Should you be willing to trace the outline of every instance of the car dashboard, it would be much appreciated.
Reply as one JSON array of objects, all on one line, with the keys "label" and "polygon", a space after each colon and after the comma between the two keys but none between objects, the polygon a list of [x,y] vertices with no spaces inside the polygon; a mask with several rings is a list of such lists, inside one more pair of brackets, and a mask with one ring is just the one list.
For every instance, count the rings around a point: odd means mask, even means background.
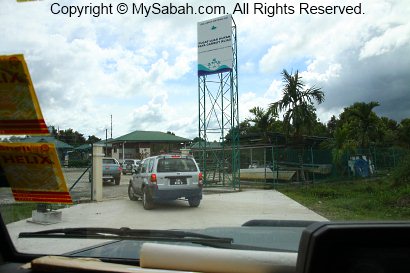
[{"label": "car dashboard", "polygon": [[[54,257],[50,256],[32,255],[17,253],[2,223],[2,235],[0,272],[88,272],[220,272],[276,272],[317,273],[368,272],[399,273],[410,272],[410,222],[314,222],[303,224],[308,226],[302,232],[297,253],[290,251],[262,251],[214,248],[158,243],[144,243],[141,248],[139,260],[114,258],[97,260],[93,259],[79,259],[72,253],[65,256]],[[242,226],[268,225],[273,224],[266,221],[249,222]],[[276,221],[276,225],[281,224],[280,220]]]}]

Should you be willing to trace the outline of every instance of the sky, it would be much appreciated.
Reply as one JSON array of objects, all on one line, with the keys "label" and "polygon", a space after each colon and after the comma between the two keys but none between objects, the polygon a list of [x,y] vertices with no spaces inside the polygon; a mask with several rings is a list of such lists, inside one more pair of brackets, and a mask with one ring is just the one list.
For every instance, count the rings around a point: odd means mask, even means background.
[{"label": "sky", "polygon": [[[198,137],[197,23],[223,15],[216,12],[208,14],[131,14],[132,4],[150,6],[154,1],[101,0],[97,1],[40,1],[18,2],[11,0],[0,0],[0,55],[24,54],[46,123],[61,129],[71,128],[84,134],[105,138],[106,129],[110,132],[110,115],[113,122],[113,138],[138,130],[170,131],[181,137],[191,138]],[[316,107],[320,121],[326,123],[332,115],[338,116],[344,109],[355,102],[379,101],[380,106],[375,109],[376,113],[399,121],[410,116],[410,6],[408,0],[383,0],[341,1],[322,0],[296,1],[212,1],[198,0],[186,2],[180,0],[158,1],[162,8],[168,6],[191,5],[197,11],[201,5],[219,6],[232,15],[237,27],[238,49],[239,117],[241,121],[251,116],[248,110],[256,106],[265,108],[281,98],[283,84],[280,76],[283,69],[299,72],[307,86],[321,87],[325,94],[325,101]],[[97,15],[95,6],[112,5],[111,14]],[[343,5],[355,7],[359,14],[339,14]],[[326,6],[337,14],[312,14]],[[124,14],[119,14],[117,8],[121,2],[131,8]],[[235,9],[248,3],[249,11]],[[71,4],[73,13],[70,17],[66,12]],[[86,8],[94,14],[85,14]],[[309,10],[301,9],[308,4]]]}]

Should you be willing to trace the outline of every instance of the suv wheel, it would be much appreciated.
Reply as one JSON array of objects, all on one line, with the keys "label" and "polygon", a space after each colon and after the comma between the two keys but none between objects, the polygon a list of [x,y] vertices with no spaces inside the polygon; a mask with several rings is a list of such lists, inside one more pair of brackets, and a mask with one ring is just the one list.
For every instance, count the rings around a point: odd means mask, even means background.
[{"label": "suv wheel", "polygon": [[132,187],[131,183],[130,182],[128,189],[128,195],[130,200],[133,201],[138,201],[138,197],[136,196]]},{"label": "suv wheel", "polygon": [[148,191],[147,187],[144,187],[143,192],[143,196],[142,201],[144,209],[149,210],[151,210],[153,207],[153,201]]},{"label": "suv wheel", "polygon": [[200,205],[200,201],[202,201],[198,198],[191,198],[189,199],[188,200],[189,206],[192,207],[198,207]]},{"label": "suv wheel", "polygon": [[117,185],[119,185],[120,184],[121,176],[116,177],[114,178],[116,186]]}]

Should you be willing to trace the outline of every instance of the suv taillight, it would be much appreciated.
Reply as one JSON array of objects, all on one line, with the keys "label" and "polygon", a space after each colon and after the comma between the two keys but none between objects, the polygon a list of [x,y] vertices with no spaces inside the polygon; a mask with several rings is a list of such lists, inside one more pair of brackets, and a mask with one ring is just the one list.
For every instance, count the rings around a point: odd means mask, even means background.
[{"label": "suv taillight", "polygon": [[201,172],[198,174],[198,186],[201,187],[203,186],[203,176]]},{"label": "suv taillight", "polygon": [[150,178],[150,182],[155,183],[157,183],[157,178],[156,174],[151,174]]}]

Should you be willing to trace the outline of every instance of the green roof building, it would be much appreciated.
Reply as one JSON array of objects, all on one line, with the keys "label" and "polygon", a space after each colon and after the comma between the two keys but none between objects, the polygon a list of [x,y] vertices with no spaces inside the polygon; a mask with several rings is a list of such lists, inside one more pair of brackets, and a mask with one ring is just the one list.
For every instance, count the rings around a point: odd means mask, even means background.
[{"label": "green roof building", "polygon": [[163,153],[179,152],[181,148],[188,146],[191,140],[186,138],[180,137],[173,134],[156,131],[141,131],[137,130],[128,134],[121,136],[110,141],[112,145],[112,156],[121,162],[125,159],[142,159],[146,157]]},{"label": "green roof building", "polygon": [[69,151],[73,151],[74,147],[64,142],[59,140],[52,136],[30,136],[23,139],[19,139],[19,142],[30,143],[52,143],[54,144],[61,162],[64,162],[65,158]]}]

